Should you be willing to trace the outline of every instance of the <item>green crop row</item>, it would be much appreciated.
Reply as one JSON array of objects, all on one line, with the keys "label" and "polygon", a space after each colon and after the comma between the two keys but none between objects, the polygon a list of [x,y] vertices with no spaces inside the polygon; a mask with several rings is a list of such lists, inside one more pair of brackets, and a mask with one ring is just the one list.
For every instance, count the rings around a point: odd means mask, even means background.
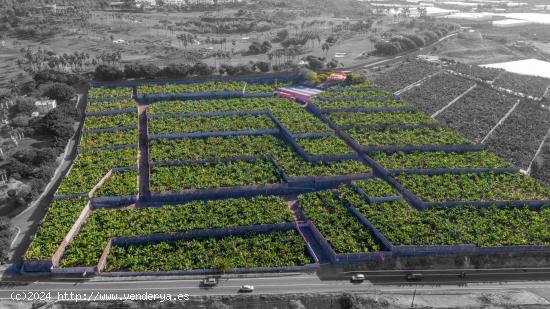
[{"label": "green crop row", "polygon": [[393,100],[378,101],[360,100],[325,100],[313,99],[313,103],[320,108],[324,109],[331,108],[342,108],[375,107],[399,107],[410,106],[410,104],[406,102]]},{"label": "green crop row", "polygon": [[124,145],[137,144],[138,136],[138,129],[131,129],[129,130],[125,130],[112,132],[92,133],[84,133],[80,142],[80,146],[85,149],[119,145]]},{"label": "green crop row", "polygon": [[184,232],[193,230],[234,227],[239,226],[292,222],[293,217],[283,198],[270,196],[266,197],[261,196],[248,199],[243,198],[192,202],[178,205],[168,205],[157,208],[144,208],[140,209],[128,208],[114,210],[104,209],[97,209],[92,212],[79,232],[67,249],[61,261],[61,266],[89,266],[97,263],[108,240],[113,237],[124,237],[146,235],[157,233]]},{"label": "green crop row", "polygon": [[144,95],[163,94],[178,94],[191,93],[214,92],[233,92],[256,93],[268,93],[272,92],[277,88],[287,85],[287,83],[282,83],[278,82],[272,83],[248,83],[241,81],[225,81],[221,82],[215,81],[209,81],[201,83],[179,84],[153,85],[148,85],[138,86],[138,94]]},{"label": "green crop row", "polygon": [[327,125],[313,115],[308,112],[295,102],[281,98],[236,98],[238,99],[216,100],[180,101],[172,101],[153,104],[148,107],[148,114],[180,114],[237,111],[271,111],[276,118],[292,133],[323,132],[328,132],[332,131]]},{"label": "green crop row", "polygon": [[329,88],[332,89],[360,89],[372,87],[375,87],[376,85],[375,83],[367,80],[354,84],[337,84]]},{"label": "green crop row", "polygon": [[366,193],[368,197],[372,198],[381,197],[391,197],[399,195],[392,186],[382,179],[378,178],[371,178],[366,180],[355,181],[354,183],[356,187],[362,190]]},{"label": "green crop row", "polygon": [[121,114],[110,115],[102,116],[86,116],[86,117],[83,129],[86,130],[98,129],[115,128],[120,127],[133,126],[137,125],[138,120],[137,117],[137,113],[123,113]]},{"label": "green crop row", "polygon": [[329,162],[317,164],[312,164],[306,161],[297,155],[290,146],[280,139],[273,136],[266,135],[264,136],[247,136],[213,137],[197,139],[157,140],[151,142],[150,147],[150,161],[157,162],[219,158],[226,158],[246,156],[251,156],[258,157],[267,156],[273,158],[281,167],[288,176],[325,176],[349,174],[364,173],[371,171],[368,167],[357,161],[352,160],[337,162]]},{"label": "green crop row", "polygon": [[414,111],[396,111],[394,112],[336,112],[327,114],[328,118],[336,124],[340,126],[360,126],[395,125],[409,125],[434,124],[438,122],[430,118],[425,113]]},{"label": "green crop row", "polygon": [[380,250],[380,246],[372,234],[359,220],[359,219],[347,211],[341,200],[334,196],[331,191],[322,191],[320,192],[305,194],[298,197],[300,206],[311,221],[312,221],[323,236],[337,253],[356,253],[378,251]]},{"label": "green crop row", "polygon": [[328,137],[310,138],[297,138],[296,141],[306,152],[315,155],[341,154],[345,154],[353,152],[347,145],[343,140],[335,136],[326,136]]},{"label": "green crop row", "polygon": [[96,88],[90,88],[88,92],[88,98],[90,99],[109,98],[118,98],[125,97],[130,98],[132,95],[132,88],[121,87],[113,88],[98,87]]},{"label": "green crop row", "polygon": [[400,175],[395,178],[407,189],[424,201],[431,202],[458,201],[492,201],[515,200],[542,200],[550,198],[550,189],[544,187],[534,179],[519,173],[506,173],[502,174],[486,173],[478,174],[463,174],[457,175],[453,174],[431,175]]},{"label": "green crop row", "polygon": [[453,130],[445,128],[426,128],[402,129],[392,128],[379,130],[364,128],[366,129],[353,129],[348,131],[351,137],[364,146],[389,146],[393,145],[397,146],[406,145],[418,146],[433,145],[473,144],[473,142],[457,133]]},{"label": "green crop row", "polygon": [[273,267],[300,266],[313,262],[306,254],[306,248],[302,238],[294,229],[286,232],[276,231],[264,234],[252,234],[228,236],[220,238],[203,238],[145,245],[131,245],[127,247],[113,247],[108,258],[106,271],[161,271],[207,269],[215,269],[223,272],[233,268]]},{"label": "green crop row", "polygon": [[137,148],[127,148],[119,150],[87,152],[82,154],[79,154],[73,163],[70,173],[64,177],[56,194],[65,194],[86,193],[90,191],[110,169],[117,167],[136,166]]},{"label": "green crop row", "polygon": [[401,152],[393,153],[386,153],[380,152],[369,154],[375,161],[383,166],[387,169],[425,169],[448,168],[507,168],[511,165],[506,162],[493,153],[485,151],[473,151],[475,152],[456,153],[434,152],[421,152],[405,153]]},{"label": "green crop row", "polygon": [[51,258],[56,251],[66,235],[82,211],[88,200],[87,198],[70,198],[72,199],[57,200],[53,201],[49,207],[45,218],[40,225],[38,230],[32,242],[25,255],[25,260],[46,260]]},{"label": "green crop row", "polygon": [[127,170],[129,171],[117,172],[113,173],[97,191],[95,192],[94,197],[117,196],[132,196],[138,194],[137,181],[138,176],[138,172],[133,170]]},{"label": "green crop row", "polygon": [[196,132],[234,131],[255,130],[262,130],[275,128],[276,126],[270,118],[265,115],[239,115],[235,116],[198,117],[173,118],[171,117],[155,118],[150,118],[148,122],[149,130],[149,134],[191,133]]},{"label": "green crop row", "polygon": [[392,93],[386,91],[380,90],[371,90],[363,91],[350,89],[348,90],[336,91],[332,91],[322,92],[319,97],[324,98],[364,98],[366,99],[370,97],[387,97],[392,96]]},{"label": "green crop row", "polygon": [[89,103],[86,107],[86,112],[95,112],[112,110],[116,110],[132,108],[137,108],[137,102],[131,99],[125,99],[123,100],[116,100],[100,102]]},{"label": "green crop row", "polygon": [[281,177],[276,169],[270,162],[260,161],[251,162],[241,161],[236,161],[232,162],[215,163],[199,164],[189,164],[178,166],[155,167],[152,172],[151,177],[151,192],[177,191],[185,189],[201,189],[225,187],[266,184],[281,182]]},{"label": "green crop row", "polygon": [[421,211],[409,206],[404,200],[399,202],[367,204],[362,197],[349,188],[343,186],[339,189],[346,199],[372,224],[395,245],[449,245],[472,244],[482,247],[514,245],[550,245],[550,208],[546,207],[538,211],[531,211],[524,207],[499,209],[495,207],[479,207],[469,206],[432,208]]}]

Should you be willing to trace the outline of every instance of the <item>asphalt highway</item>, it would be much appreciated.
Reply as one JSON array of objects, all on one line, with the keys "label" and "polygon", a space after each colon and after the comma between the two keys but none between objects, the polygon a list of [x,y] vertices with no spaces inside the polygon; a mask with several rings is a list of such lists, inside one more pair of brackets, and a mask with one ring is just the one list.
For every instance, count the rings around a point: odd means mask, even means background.
[{"label": "asphalt highway", "polygon": [[[237,295],[242,285],[254,285],[254,294],[280,294],[330,292],[360,292],[364,293],[387,292],[409,292],[458,291],[465,292],[493,290],[536,289],[550,289],[550,268],[530,268],[526,269],[449,270],[379,271],[367,271],[339,272],[329,271],[334,275],[326,275],[322,269],[313,274],[294,273],[290,274],[267,274],[251,277],[236,277],[232,275],[218,276],[218,285],[212,288],[201,287],[201,280],[206,277],[199,276],[182,278],[176,277],[125,277],[117,278],[105,277],[83,278],[73,277],[61,278],[19,277],[15,276],[0,282],[0,300],[10,300],[19,295],[25,295],[29,292],[42,293],[51,292],[52,300],[74,300],[75,296],[82,300],[97,300],[115,295],[121,299],[130,294],[161,294],[197,296],[220,295]],[[363,273],[367,279],[361,283],[350,282],[351,276],[356,273]],[[421,279],[417,281],[408,281],[405,276],[409,273],[421,274]],[[467,274],[463,279],[458,276],[463,271]]]}]

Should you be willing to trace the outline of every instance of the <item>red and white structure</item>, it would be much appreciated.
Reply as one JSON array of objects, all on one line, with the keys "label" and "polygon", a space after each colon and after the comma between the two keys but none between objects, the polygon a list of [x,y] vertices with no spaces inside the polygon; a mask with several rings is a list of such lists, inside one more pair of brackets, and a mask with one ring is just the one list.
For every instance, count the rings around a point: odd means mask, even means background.
[{"label": "red and white structure", "polygon": [[300,87],[283,87],[276,90],[276,96],[287,98],[292,100],[296,100],[300,102],[305,102],[317,96],[324,91],[319,89],[314,88]]}]

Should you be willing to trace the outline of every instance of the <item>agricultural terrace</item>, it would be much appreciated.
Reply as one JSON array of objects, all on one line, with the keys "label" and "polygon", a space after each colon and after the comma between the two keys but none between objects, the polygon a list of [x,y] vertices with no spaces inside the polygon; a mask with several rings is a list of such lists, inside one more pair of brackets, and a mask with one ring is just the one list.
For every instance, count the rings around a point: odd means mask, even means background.
[{"label": "agricultural terrace", "polygon": [[[550,110],[544,98],[550,88],[550,80],[546,78],[509,73],[504,70],[460,63],[443,61],[435,63],[416,60],[403,62],[373,77],[378,84],[399,94],[402,101],[409,102],[420,110],[472,140],[485,146],[513,165],[522,169],[545,183],[550,185],[550,177],[544,171],[550,170],[550,161],[544,159],[550,155],[547,146],[550,141]],[[319,105],[323,108],[331,107]]]},{"label": "agricultural terrace", "polygon": [[[341,84],[332,87],[305,104],[274,96],[277,87],[294,83],[266,82],[216,81],[200,83],[139,85],[135,88],[91,88],[78,156],[57,190],[57,195],[25,256],[25,270],[44,272],[144,273],[153,272],[201,273],[217,271],[297,271],[315,268],[320,263],[364,262],[415,254],[414,246],[423,246],[436,255],[444,245],[447,253],[508,252],[520,244],[524,250],[550,250],[550,190],[477,142],[478,133],[472,140],[417,109],[413,105],[369,82],[353,85]],[[511,104],[504,98],[500,104]]]}]

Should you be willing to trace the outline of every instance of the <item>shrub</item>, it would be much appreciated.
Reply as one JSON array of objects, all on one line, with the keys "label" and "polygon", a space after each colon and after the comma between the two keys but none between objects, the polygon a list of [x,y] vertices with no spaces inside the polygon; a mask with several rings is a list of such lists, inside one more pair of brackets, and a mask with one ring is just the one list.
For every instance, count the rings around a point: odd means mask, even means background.
[{"label": "shrub", "polygon": [[262,43],[255,41],[257,42],[253,42],[249,47],[249,53],[254,54],[263,54],[268,52],[272,47],[271,43],[267,41],[265,41]]},{"label": "shrub", "polygon": [[232,76],[236,75],[240,72],[240,68],[238,66],[234,66],[225,64],[222,64],[220,67],[220,74],[224,74],[224,73],[230,76]]},{"label": "shrub", "polygon": [[99,80],[108,81],[113,81],[121,79],[124,75],[124,72],[117,68],[112,66],[104,65],[100,65],[96,67],[94,74],[95,79]]},{"label": "shrub", "polygon": [[411,40],[415,43],[417,47],[420,47],[425,45],[425,41],[420,35],[416,34],[404,34],[403,36]]},{"label": "shrub", "polygon": [[184,78],[188,76],[191,72],[192,68],[190,65],[186,64],[170,64],[165,67],[165,68],[161,70],[160,74],[166,77],[171,78]]},{"label": "shrub", "polygon": [[418,47],[412,40],[402,36],[395,36],[397,37],[393,37],[390,41],[392,42],[396,42],[400,44],[402,52],[403,51],[415,49]]},{"label": "shrub", "polygon": [[76,93],[74,88],[66,84],[62,83],[53,83],[46,86],[43,90],[42,95],[54,100],[63,101],[68,101],[75,97]]},{"label": "shrub", "polygon": [[399,43],[395,42],[381,41],[375,43],[375,49],[377,54],[384,55],[394,55],[400,52],[401,51],[401,47]]},{"label": "shrub", "polygon": [[260,71],[265,73],[270,71],[271,67],[270,63],[266,62],[258,61],[256,64],[256,66]]},{"label": "shrub", "polygon": [[193,66],[192,71],[194,73],[201,76],[207,76],[212,74],[214,70],[213,68],[202,62],[198,62]]}]

